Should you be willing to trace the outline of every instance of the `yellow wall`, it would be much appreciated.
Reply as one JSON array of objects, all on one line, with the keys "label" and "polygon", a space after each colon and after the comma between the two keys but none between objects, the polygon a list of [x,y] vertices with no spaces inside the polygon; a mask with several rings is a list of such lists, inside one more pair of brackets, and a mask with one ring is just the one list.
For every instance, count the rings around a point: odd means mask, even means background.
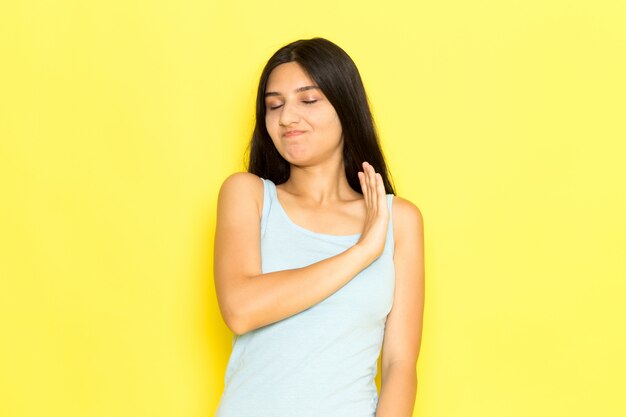
[{"label": "yellow wall", "polygon": [[323,36],[337,43],[353,57],[363,76],[399,195],[415,202],[424,214],[426,233],[426,309],[415,416],[449,417],[558,416],[625,416],[624,379],[626,372],[626,168],[626,7],[621,1],[471,1],[363,3],[359,1],[105,1],[4,1],[0,11],[0,411],[2,417],[201,417],[213,415],[220,396],[232,338],[218,311],[212,275],[212,248],[217,190],[228,173],[245,169],[241,158],[251,132],[256,84],[263,64],[278,47],[295,39]]}]

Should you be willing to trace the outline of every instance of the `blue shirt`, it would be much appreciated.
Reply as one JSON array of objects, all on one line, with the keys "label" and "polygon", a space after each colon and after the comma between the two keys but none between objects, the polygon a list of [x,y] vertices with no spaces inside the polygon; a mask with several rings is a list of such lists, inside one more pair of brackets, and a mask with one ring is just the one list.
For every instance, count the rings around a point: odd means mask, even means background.
[{"label": "blue shirt", "polygon": [[[215,417],[375,417],[378,400],[378,393],[374,379],[377,371],[377,362],[381,351],[386,320],[393,303],[395,281],[393,228],[391,218],[393,194],[386,194],[390,217],[384,251],[379,257],[338,290],[320,302],[301,312],[279,321],[233,337],[232,352],[228,362],[224,382],[225,386]],[[346,235],[332,235],[313,232],[296,224],[289,218],[276,196],[276,185],[268,179],[264,179],[264,196],[261,223],[261,239],[262,273],[303,267],[336,255],[348,249],[358,241],[360,234]]]}]

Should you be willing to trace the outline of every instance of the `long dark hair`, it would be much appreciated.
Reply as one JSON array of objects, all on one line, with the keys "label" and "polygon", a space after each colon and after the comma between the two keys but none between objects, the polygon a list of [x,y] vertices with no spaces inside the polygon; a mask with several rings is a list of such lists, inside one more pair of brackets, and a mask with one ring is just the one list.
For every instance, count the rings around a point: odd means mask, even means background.
[{"label": "long dark hair", "polygon": [[357,172],[362,170],[362,162],[367,161],[381,174],[387,195],[396,193],[389,179],[391,176],[385,161],[379,142],[364,86],[355,63],[345,51],[327,39],[317,37],[298,40],[281,47],[269,60],[262,71],[258,88],[256,103],[256,121],[251,141],[248,147],[250,154],[248,172],[270,180],[276,184],[284,183],[290,177],[290,164],[278,153],[266,128],[265,119],[266,111],[265,100],[266,84],[272,70],[280,64],[296,61],[320,88],[335,109],[340,121],[344,138],[343,155],[345,173],[351,188],[362,194]]}]

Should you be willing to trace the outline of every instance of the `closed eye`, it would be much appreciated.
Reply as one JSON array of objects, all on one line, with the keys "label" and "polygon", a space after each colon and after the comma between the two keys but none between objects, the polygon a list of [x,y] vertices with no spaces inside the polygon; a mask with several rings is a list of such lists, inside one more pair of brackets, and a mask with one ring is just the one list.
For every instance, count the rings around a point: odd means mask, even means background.
[{"label": "closed eye", "polygon": [[[308,104],[312,104],[318,101],[316,100],[312,100],[308,101],[303,101],[303,103]],[[281,107],[283,105],[277,105],[279,106],[269,107],[270,111],[271,110],[277,109]]]}]

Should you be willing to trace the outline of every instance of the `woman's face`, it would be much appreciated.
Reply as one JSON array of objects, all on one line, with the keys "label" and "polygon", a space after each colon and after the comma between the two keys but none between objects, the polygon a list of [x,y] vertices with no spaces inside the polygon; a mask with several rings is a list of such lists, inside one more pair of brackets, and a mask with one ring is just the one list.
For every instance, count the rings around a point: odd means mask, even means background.
[{"label": "woman's face", "polygon": [[[296,62],[288,62],[280,65],[273,69],[267,81],[265,98],[266,110],[266,116],[265,121],[267,130],[278,152],[291,164],[301,166],[307,166],[330,160],[332,156],[341,156],[343,143],[342,130],[339,118],[334,108],[317,86]],[[289,131],[296,131],[297,134],[290,134]]]}]

